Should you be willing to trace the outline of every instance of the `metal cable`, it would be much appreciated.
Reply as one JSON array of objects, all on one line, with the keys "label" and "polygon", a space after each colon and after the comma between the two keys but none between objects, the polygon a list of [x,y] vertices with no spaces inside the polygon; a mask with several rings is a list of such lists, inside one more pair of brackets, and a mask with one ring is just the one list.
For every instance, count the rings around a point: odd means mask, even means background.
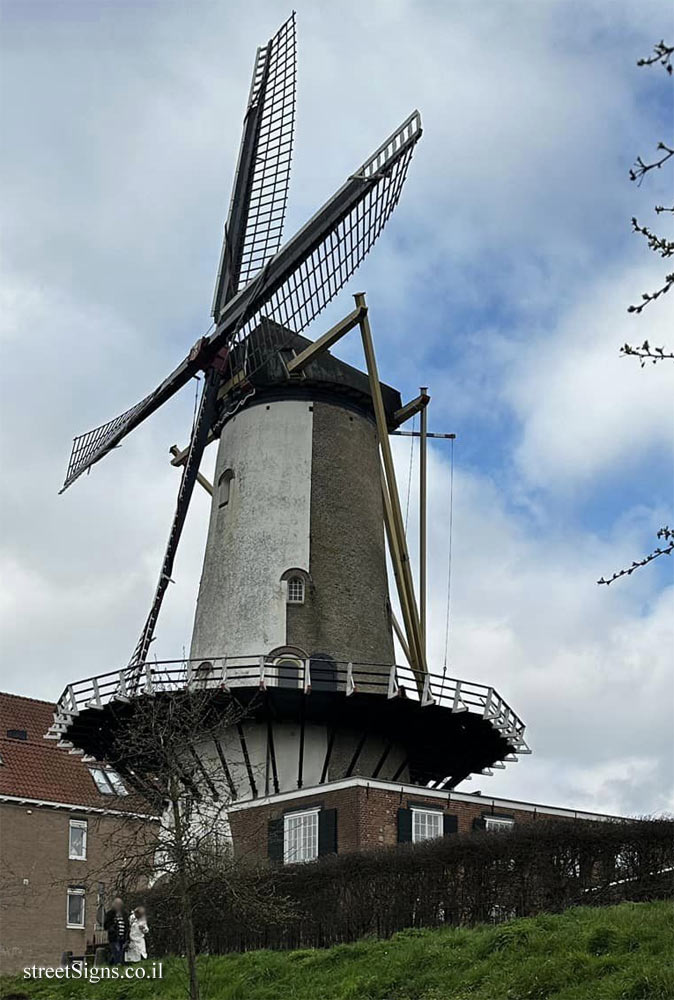
[{"label": "metal cable", "polygon": [[449,533],[448,556],[447,585],[447,594],[444,651],[443,668],[443,677],[446,676],[448,663],[448,651],[450,616],[451,594],[452,554],[453,530],[453,504],[454,482],[454,440],[452,437],[451,441],[450,464],[450,489],[449,512]]}]

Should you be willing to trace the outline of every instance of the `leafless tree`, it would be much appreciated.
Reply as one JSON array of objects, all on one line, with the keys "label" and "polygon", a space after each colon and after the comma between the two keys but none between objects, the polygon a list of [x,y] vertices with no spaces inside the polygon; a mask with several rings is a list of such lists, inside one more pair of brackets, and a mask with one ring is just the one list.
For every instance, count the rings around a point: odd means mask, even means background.
[{"label": "leafless tree", "polygon": [[[648,564],[663,555],[670,555],[674,549],[674,532],[666,525],[657,531],[657,539],[665,543],[655,547],[649,554],[607,577],[602,576],[596,583],[608,585],[623,576],[629,576],[636,570]],[[640,186],[647,175],[652,171],[661,169],[672,160],[674,164],[674,141],[666,142],[660,141],[657,146],[657,156],[648,162],[639,155],[629,173],[631,180]],[[649,364],[674,360],[674,352],[662,346],[652,346],[646,338],[640,345],[625,343],[620,349],[620,354],[637,358],[642,368]],[[633,217],[632,230],[644,238],[649,249],[664,259],[671,259],[674,255],[674,240],[659,235]],[[654,46],[652,55],[638,60],[637,65],[643,67],[661,65],[669,76],[673,76],[672,59],[674,55],[674,48],[662,40]],[[628,311],[639,316],[646,307],[667,293],[674,283],[674,271],[666,274],[660,287],[651,292],[643,292],[640,304],[630,305]],[[655,205],[654,211],[658,216],[664,213],[674,213],[674,206]]]},{"label": "leafless tree", "polygon": [[[661,140],[657,145],[657,155],[648,161],[639,155],[629,173],[630,179],[639,186],[651,171],[662,169],[674,156],[674,140],[666,142]],[[636,217],[632,217],[632,228],[634,232],[644,237],[649,249],[664,259],[670,259],[674,254],[674,241],[655,233],[648,226],[640,224]],[[646,340],[641,348],[626,344],[621,349],[622,354],[639,356],[643,364],[648,360],[653,363],[674,358],[674,354],[661,348],[651,349]],[[663,65],[670,78],[672,75],[672,57],[674,46],[669,46],[662,40],[654,48],[652,56],[639,60],[637,66],[646,66]],[[653,292],[642,293],[640,304],[629,306],[628,312],[638,315],[650,304],[668,292],[674,282],[674,271],[665,275],[663,284]],[[654,210],[657,215],[674,212],[674,206],[656,205]]]},{"label": "leafless tree", "polygon": [[109,761],[149,803],[160,818],[151,836],[136,826],[125,836],[117,868],[117,889],[132,899],[140,887],[161,885],[164,909],[179,926],[187,967],[189,1000],[200,1000],[202,991],[197,964],[198,943],[195,937],[194,912],[197,900],[203,898],[203,885],[217,883],[236,901],[239,912],[250,919],[283,917],[284,903],[246,863],[245,850],[234,857],[227,813],[232,803],[231,775],[243,764],[232,756],[232,741],[224,740],[222,735],[241,724],[246,712],[233,696],[222,691],[206,690],[196,684],[180,690],[136,697],[120,711]]}]

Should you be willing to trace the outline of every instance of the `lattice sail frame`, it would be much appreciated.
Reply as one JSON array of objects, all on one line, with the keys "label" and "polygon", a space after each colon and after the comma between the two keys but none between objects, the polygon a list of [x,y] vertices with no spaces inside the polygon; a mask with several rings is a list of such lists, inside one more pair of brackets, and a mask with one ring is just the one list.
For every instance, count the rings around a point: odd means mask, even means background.
[{"label": "lattice sail frame", "polygon": [[254,65],[237,164],[212,304],[212,314],[217,323],[225,304],[274,256],[280,246],[288,194],[294,134],[296,87],[296,42],[294,12],[267,45],[258,48]]},{"label": "lattice sail frame", "polygon": [[266,82],[257,145],[257,155],[252,181],[247,223],[242,247],[237,290],[243,288],[277,252],[281,243],[288,194],[294,136],[296,83],[296,50],[295,17],[294,12],[271,42],[258,50],[253,78],[249,107],[253,107],[258,99],[260,84],[266,70]]},{"label": "lattice sail frame", "polygon": [[[398,202],[414,147],[422,133],[420,114],[416,110],[402,124],[362,165],[324,207],[265,266],[225,307],[215,332],[203,341],[197,357],[188,356],[152,393],[113,420],[75,438],[63,490],[122,440],[130,430],[168,399],[224,347],[243,344],[266,317],[298,333],[302,332],[332,299],[351,276],[370,250]],[[245,369],[250,374],[263,364],[271,352],[280,348],[276,345],[259,345],[246,360]],[[322,230],[321,225],[328,219],[328,229]]]},{"label": "lattice sail frame", "polygon": [[[338,293],[363,261],[383,229],[399,200],[415,144],[421,133],[420,117],[416,111],[388,141],[361,166],[354,177],[374,180],[357,204],[313,250],[276,291],[266,297],[263,284],[256,296],[257,309],[252,317],[242,324],[230,341],[231,346],[246,344],[245,375],[251,375],[266,363],[269,357],[285,346],[274,331],[265,336],[265,320],[270,320],[295,334],[302,333]],[[393,162],[389,163],[394,152],[399,154]],[[255,331],[255,339],[249,336]]]}]

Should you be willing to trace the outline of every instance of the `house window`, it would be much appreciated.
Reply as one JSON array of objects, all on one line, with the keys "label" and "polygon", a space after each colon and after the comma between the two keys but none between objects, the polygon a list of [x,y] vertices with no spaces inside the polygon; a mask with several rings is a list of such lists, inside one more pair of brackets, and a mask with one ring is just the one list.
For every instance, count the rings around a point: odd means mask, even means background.
[{"label": "house window", "polygon": [[82,888],[68,888],[67,893],[67,927],[81,929],[85,928],[85,890]]},{"label": "house window", "polygon": [[304,579],[300,576],[291,576],[287,582],[287,599],[289,604],[303,604],[305,599],[305,586]]},{"label": "house window", "polygon": [[69,859],[74,860],[86,860],[87,854],[87,820],[75,820],[71,819],[69,823]]},{"label": "house window", "polygon": [[428,810],[412,808],[412,842],[420,842],[426,840],[438,838],[443,835],[443,816],[442,812],[435,810]]},{"label": "house window", "polygon": [[218,482],[218,502],[219,508],[225,507],[229,503],[231,487],[231,482],[234,477],[233,471],[231,468],[223,471],[219,477]]},{"label": "house window", "polygon": [[495,832],[506,832],[514,828],[514,819],[511,817],[492,815],[484,816],[485,824],[485,830]]},{"label": "house window", "polygon": [[123,796],[127,795],[128,793],[119,775],[111,769],[107,768],[93,767],[88,768],[98,790],[101,794]]},{"label": "house window", "polygon": [[284,863],[297,863],[313,861],[318,857],[319,849],[319,808],[296,813],[289,814],[284,817]]}]

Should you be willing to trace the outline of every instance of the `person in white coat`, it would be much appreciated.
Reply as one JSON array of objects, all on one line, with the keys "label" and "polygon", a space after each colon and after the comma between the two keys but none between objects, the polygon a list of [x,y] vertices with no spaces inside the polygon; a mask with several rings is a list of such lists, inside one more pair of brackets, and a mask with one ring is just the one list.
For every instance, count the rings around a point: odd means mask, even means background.
[{"label": "person in white coat", "polygon": [[134,909],[130,916],[129,942],[125,956],[126,963],[134,963],[139,962],[147,958],[147,950],[145,938],[148,931],[145,907],[139,906]]}]

